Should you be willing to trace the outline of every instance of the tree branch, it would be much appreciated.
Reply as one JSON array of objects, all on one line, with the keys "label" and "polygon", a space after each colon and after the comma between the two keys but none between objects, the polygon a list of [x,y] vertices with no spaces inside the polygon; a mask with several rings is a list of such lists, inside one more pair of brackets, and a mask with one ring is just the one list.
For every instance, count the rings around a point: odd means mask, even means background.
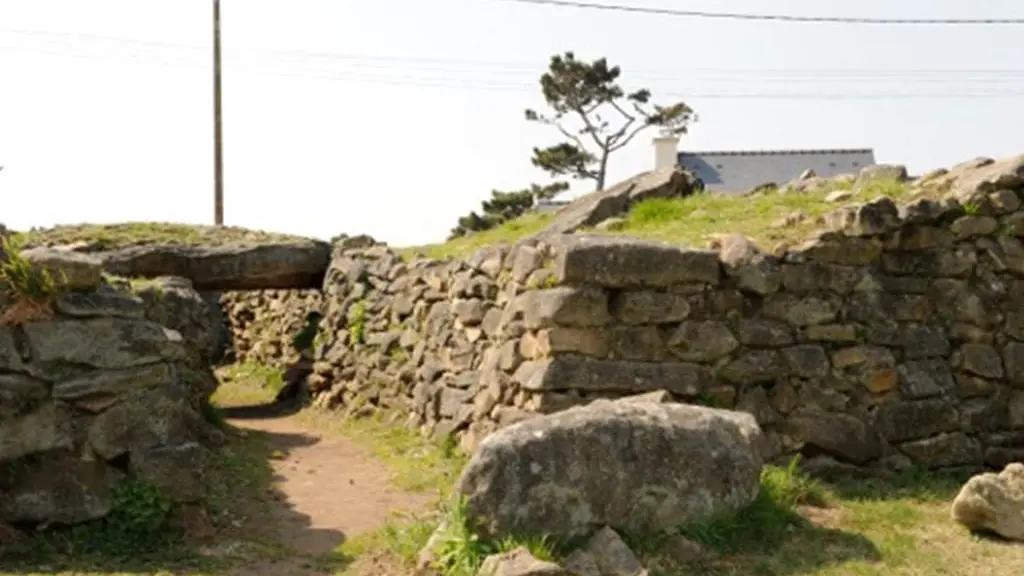
[{"label": "tree branch", "polygon": [[586,150],[581,140],[578,136],[573,134],[568,131],[560,124],[556,122],[552,122],[551,125],[557,128],[560,133],[567,138],[571,140],[581,149]]},{"label": "tree branch", "polygon": [[537,121],[547,125],[555,127],[562,135],[572,141],[581,149],[586,149],[580,138],[567,130],[557,121],[537,114]]},{"label": "tree branch", "polygon": [[650,126],[648,124],[644,124],[634,129],[624,140],[613,145],[609,150],[610,153],[624,147],[629,144],[632,139],[638,134]]},{"label": "tree branch", "polygon": [[601,150],[605,149],[597,134],[597,130],[581,107],[577,107],[573,110],[581,117],[585,126],[586,130],[591,136],[595,143]]},{"label": "tree branch", "polygon": [[625,111],[615,100],[609,102],[626,120],[623,126],[608,138],[608,153],[617,150],[626,144],[635,134],[631,134],[629,139],[620,146],[619,141],[627,132],[631,126],[635,123],[636,118]]},{"label": "tree branch", "polygon": [[628,114],[615,100],[609,102],[624,118],[631,122],[636,119],[632,115]]}]

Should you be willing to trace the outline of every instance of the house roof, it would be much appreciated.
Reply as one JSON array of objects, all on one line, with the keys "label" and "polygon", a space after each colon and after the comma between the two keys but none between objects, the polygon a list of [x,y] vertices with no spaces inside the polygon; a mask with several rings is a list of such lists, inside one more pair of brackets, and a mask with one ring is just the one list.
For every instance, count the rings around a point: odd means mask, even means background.
[{"label": "house roof", "polygon": [[850,148],[844,149],[705,151],[688,151],[678,153],[678,161],[680,165],[694,172],[702,179],[709,190],[740,193],[767,182],[772,182],[781,185],[797,177],[807,169],[813,170],[820,177],[830,177],[848,173],[856,173],[864,166],[875,164],[874,153],[871,148]]},{"label": "house roof", "polygon": [[800,155],[869,154],[873,153],[873,149],[869,148],[850,148],[848,149],[794,149],[790,150],[786,149],[774,150],[730,150],[696,151],[680,152],[679,155],[696,156],[751,156],[774,155]]}]

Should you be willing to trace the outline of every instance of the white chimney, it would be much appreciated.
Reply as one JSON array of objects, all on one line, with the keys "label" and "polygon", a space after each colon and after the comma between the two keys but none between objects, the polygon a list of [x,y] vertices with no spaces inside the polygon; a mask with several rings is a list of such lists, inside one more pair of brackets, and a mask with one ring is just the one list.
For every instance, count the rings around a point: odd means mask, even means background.
[{"label": "white chimney", "polygon": [[654,168],[655,170],[678,165],[678,144],[681,139],[677,136],[664,134],[654,138],[653,143],[655,150],[655,157]]}]

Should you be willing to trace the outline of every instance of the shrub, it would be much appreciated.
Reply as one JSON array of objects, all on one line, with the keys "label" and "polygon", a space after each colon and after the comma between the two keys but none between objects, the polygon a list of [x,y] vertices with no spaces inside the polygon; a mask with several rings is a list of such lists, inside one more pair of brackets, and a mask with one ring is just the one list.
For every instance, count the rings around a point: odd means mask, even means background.
[{"label": "shrub", "polygon": [[352,345],[364,343],[365,333],[366,311],[366,303],[363,301],[358,301],[353,306],[348,317],[348,322],[350,329],[350,335],[349,340]]},{"label": "shrub", "polygon": [[72,527],[68,541],[68,552],[75,554],[97,554],[113,557],[134,558],[141,554],[153,553],[165,548],[172,542],[172,532],[170,522],[173,506],[172,501],[158,489],[148,483],[133,478],[121,482],[114,491],[112,510],[101,520]]},{"label": "shrub", "polygon": [[53,300],[60,292],[60,285],[45,268],[35,266],[21,253],[19,245],[8,236],[2,240],[3,259],[0,263],[0,316],[0,325],[16,325],[32,320],[53,317]]}]

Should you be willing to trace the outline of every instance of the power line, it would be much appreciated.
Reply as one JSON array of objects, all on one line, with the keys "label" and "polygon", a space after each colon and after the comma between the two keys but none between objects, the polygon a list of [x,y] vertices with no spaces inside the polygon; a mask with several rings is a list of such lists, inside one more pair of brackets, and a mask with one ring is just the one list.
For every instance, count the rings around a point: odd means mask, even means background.
[{"label": "power line", "polygon": [[[661,79],[675,83],[684,80],[691,85],[758,81],[763,83],[784,82],[788,84],[815,83],[869,84],[874,81],[895,82],[902,84],[929,84],[941,91],[923,92],[825,92],[818,90],[803,92],[728,91],[700,89],[685,92],[657,90],[659,94],[671,98],[724,99],[807,100],[947,99],[1014,98],[1024,96],[1024,91],[1011,84],[1024,81],[1024,69],[889,69],[705,69],[661,70]],[[521,62],[503,62],[460,59],[378,55],[354,53],[283,51],[261,51],[266,53],[309,61],[329,60],[345,62],[349,68],[339,74],[280,72],[268,71],[266,59],[253,71],[258,74],[336,81],[433,88],[537,93],[536,82],[526,82],[519,74],[539,75],[541,67]],[[110,40],[161,48],[208,48],[103,36],[71,34],[89,40]],[[166,56],[154,51],[135,53],[118,50],[117,57]],[[629,74],[640,83],[656,82],[650,74],[660,72],[647,68],[648,74]],[[504,81],[496,82],[479,76],[481,69],[499,73]],[[399,72],[398,76],[358,74],[366,69]],[[444,75],[410,76],[410,68],[402,69],[401,64],[415,64],[411,72],[449,73]],[[0,45],[0,49],[35,50],[39,48]],[[90,55],[42,51],[51,54],[90,58]],[[451,77],[452,72],[468,73],[467,77]],[[59,36],[64,33],[41,32],[42,35]],[[974,90],[979,84],[994,89]],[[446,64],[462,68],[437,68]],[[13,31],[0,28],[0,34]],[[239,69],[248,68],[243,60]],[[166,60],[158,59],[161,64],[170,64]],[[943,85],[954,85],[949,89],[942,89]]]},{"label": "power line", "polygon": [[874,25],[1024,25],[1024,18],[947,19],[919,19],[807,16],[772,14],[755,14],[724,12],[714,12],[647,7],[616,4],[606,4],[573,0],[496,0],[505,2],[612,11],[662,15],[666,16],[730,20],[765,21],[800,23],[865,24]]},{"label": "power line", "polygon": [[[977,99],[1018,98],[1024,96],[1024,88],[1019,89],[1012,86],[998,85],[988,90],[965,91],[960,87],[929,92],[884,91],[868,92],[824,92],[820,90],[801,92],[744,91],[740,92],[697,90],[690,91],[658,90],[659,95],[669,98],[724,100],[750,99],[759,100],[895,100],[918,99],[926,100],[947,99]],[[333,74],[293,72],[274,72],[262,66],[248,71],[261,75],[371,84],[459,90],[514,92],[537,94],[537,87],[535,83],[507,81],[495,81],[488,78],[427,75],[412,77],[406,71],[394,70],[401,74],[381,75],[359,74],[360,70],[348,70]],[[734,78],[749,83],[750,76]],[[947,84],[962,84],[966,83],[947,80]]]},{"label": "power line", "polygon": [[[696,68],[675,70],[665,69],[649,69],[646,73],[630,74],[630,78],[642,83],[665,81],[678,82],[682,79],[691,84],[749,82],[801,84],[868,84],[876,82],[941,85],[948,84],[995,85],[1024,82],[1024,69],[835,69],[729,69]],[[328,59],[343,62],[348,71],[378,70],[399,72],[404,75],[420,72],[475,75],[469,80],[479,80],[478,74],[500,74],[502,78],[534,81],[538,74],[538,68],[507,68],[504,62],[479,61],[337,53],[312,53],[313,60]],[[161,64],[181,63],[206,67],[205,62],[177,58],[167,59],[168,55],[152,52],[134,52],[120,51],[102,56],[78,51],[60,51],[61,46],[56,50],[42,48],[0,44],[0,50],[28,51],[51,55],[100,60],[107,56],[138,61],[141,57],[152,56]],[[266,72],[268,60],[260,60],[259,66],[260,72]],[[280,52],[284,54],[299,56],[301,61],[307,53]],[[251,62],[239,61],[240,67],[247,67]],[[404,68],[401,64],[416,64]],[[419,65],[425,61],[432,65]]]},{"label": "power line", "polygon": [[[935,92],[887,92],[865,93],[785,92],[742,92],[670,91],[658,92],[661,96],[676,99],[741,100],[745,99],[766,100],[900,100],[916,99],[929,100],[954,99],[995,99],[1024,97],[1024,89],[1013,90],[960,92],[946,90]],[[330,75],[291,73],[281,73],[273,75],[308,79],[415,87],[420,88],[441,88],[459,90],[480,90],[485,91],[538,93],[536,85],[509,83],[485,82],[470,80],[434,77],[423,77],[419,78],[354,75]]]},{"label": "power line", "polygon": [[[935,76],[944,79],[953,76],[971,75],[972,79],[994,79],[1011,78],[1024,80],[1024,69],[903,69],[803,68],[791,69],[769,68],[754,69],[704,68],[677,69],[629,67],[629,76],[644,79],[663,75],[675,79],[692,75],[735,75],[747,78],[751,76],[808,77],[818,80],[823,77],[872,78],[892,77],[900,81],[913,77]],[[294,58],[310,61],[328,60],[341,61],[368,68],[387,68],[397,64],[413,64],[424,70],[447,70],[451,68],[487,68],[506,73],[541,74],[546,63],[515,61],[480,60],[457,58],[385,55],[350,52],[250,49],[232,49],[233,53],[252,55],[261,54]],[[90,41],[105,41],[133,44],[153,48],[199,50],[204,60],[209,47],[102,35],[0,28],[0,34],[67,37]],[[0,45],[0,49],[35,50],[39,49]]]},{"label": "power line", "polygon": [[[968,82],[974,84],[1024,81],[1024,69],[758,69],[693,68],[675,69],[629,68],[629,77],[640,82],[663,80],[697,82],[704,80],[724,82],[748,81],[752,79],[769,82],[844,82],[889,80],[907,84],[916,82],[931,83]],[[415,69],[442,72],[476,72],[473,68],[490,69],[505,76],[520,74],[536,77],[543,69],[535,63],[410,56],[377,55],[361,53],[254,50],[243,50],[237,52],[247,55],[263,54],[297,59],[309,62],[318,61],[338,61],[360,68],[394,69],[400,64],[415,64]],[[0,28],[0,33],[66,37],[92,41],[98,40],[132,44],[152,48],[197,50],[208,51],[209,47],[149,41],[101,35],[7,29]],[[0,49],[28,50],[57,55],[62,53],[25,47],[0,45]],[[130,54],[133,58],[158,52],[148,50],[144,53]],[[49,44],[62,48],[68,45],[50,40]],[[126,52],[118,51],[116,56],[127,56]],[[75,57],[88,57],[81,54],[68,54]]]}]

